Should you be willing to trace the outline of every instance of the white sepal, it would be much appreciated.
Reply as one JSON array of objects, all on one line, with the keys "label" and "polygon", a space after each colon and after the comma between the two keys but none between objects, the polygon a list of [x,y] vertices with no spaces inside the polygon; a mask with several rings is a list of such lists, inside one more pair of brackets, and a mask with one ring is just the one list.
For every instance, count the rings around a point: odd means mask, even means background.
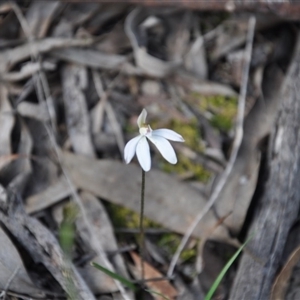
[{"label": "white sepal", "polygon": [[145,172],[149,171],[151,168],[151,161],[150,150],[148,142],[145,136],[143,136],[138,143],[137,147],[136,148],[136,154],[139,162],[142,168]]},{"label": "white sepal", "polygon": [[139,142],[139,141],[142,137],[140,135],[130,140],[126,145],[124,149],[124,159],[127,165],[130,161],[131,161],[134,156],[136,152],[136,148]]},{"label": "white sepal", "polygon": [[177,162],[177,158],[174,150],[170,142],[163,137],[151,135],[153,136],[147,138],[155,145],[161,154],[168,162],[172,164],[176,164]]},{"label": "white sepal", "polygon": [[169,129],[157,129],[152,131],[152,135],[164,137],[164,138],[172,141],[183,142],[185,142],[184,141],[183,137],[174,131]]}]

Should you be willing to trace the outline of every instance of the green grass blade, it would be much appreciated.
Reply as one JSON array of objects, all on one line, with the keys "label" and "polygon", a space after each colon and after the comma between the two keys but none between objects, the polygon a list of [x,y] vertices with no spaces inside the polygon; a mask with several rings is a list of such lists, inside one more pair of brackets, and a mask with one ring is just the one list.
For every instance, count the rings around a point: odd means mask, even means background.
[{"label": "green grass blade", "polygon": [[162,294],[153,290],[147,289],[144,290],[152,294],[157,295],[161,297],[166,300],[170,300],[171,299]]},{"label": "green grass blade", "polygon": [[226,273],[237,258],[243,249],[253,236],[252,234],[246,241],[236,252],[227,263],[222,270],[211,287],[206,296],[204,300],[211,300],[212,297],[219,285],[221,281],[224,277]]},{"label": "green grass blade", "polygon": [[91,265],[104,273],[114,279],[119,281],[124,285],[131,289],[131,290],[136,291],[136,287],[132,282],[125,278],[113,272],[98,264],[94,262],[92,262]]}]

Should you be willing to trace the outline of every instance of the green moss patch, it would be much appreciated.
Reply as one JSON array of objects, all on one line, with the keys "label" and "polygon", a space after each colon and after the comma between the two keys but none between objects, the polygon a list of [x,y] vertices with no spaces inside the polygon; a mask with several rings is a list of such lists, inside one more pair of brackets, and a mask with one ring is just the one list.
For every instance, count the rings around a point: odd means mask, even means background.
[{"label": "green moss patch", "polygon": [[[122,206],[107,202],[105,202],[105,206],[115,229],[116,228],[139,229],[139,214],[129,209]],[[175,233],[169,233],[159,234],[157,241],[157,245],[162,248],[167,252],[170,257],[174,254],[181,241],[181,236]],[[186,249],[182,252],[180,257],[183,261],[187,261],[195,258],[197,252],[195,247],[190,249]],[[144,228],[162,228],[162,226],[153,221],[149,219],[144,217]]]},{"label": "green moss patch", "polygon": [[218,95],[210,96],[205,96],[198,93],[192,93],[189,98],[189,102],[196,104],[197,108],[203,113],[207,112],[211,114],[210,122],[216,129],[227,132],[232,128],[235,118],[237,111],[237,97],[231,97]]},{"label": "green moss patch", "polygon": [[174,119],[172,119],[169,124],[168,123],[166,128],[167,128],[171,129],[180,134],[181,134],[185,141],[185,145],[197,152],[203,152],[204,148],[202,144],[202,139],[197,120],[196,119],[192,119],[192,120],[188,122],[184,122]]},{"label": "green moss patch", "polygon": [[[180,175],[183,175],[188,173],[192,173],[194,179],[199,180],[203,182],[207,182],[211,175],[209,171],[204,168],[201,164],[198,164],[189,158],[179,153],[177,154],[178,162],[174,165],[170,164],[161,157],[159,155],[160,166],[162,170],[168,173],[172,173]],[[201,133],[199,129],[198,123],[196,119],[192,119],[192,120],[188,122],[184,122],[174,119],[172,119],[165,127],[173,130],[182,135],[185,140],[184,145],[196,152],[199,153],[203,152],[204,148],[202,141]]]},{"label": "green moss patch", "polygon": [[[177,234],[173,233],[167,233],[162,235],[158,242],[158,246],[159,246],[165,250],[170,256],[174,255],[181,241],[181,236]],[[185,262],[188,261],[193,260],[196,258],[197,252],[197,248],[195,244],[195,247],[183,250],[180,256],[181,260]]]},{"label": "green moss patch", "polygon": [[[106,202],[105,205],[107,209],[107,211],[114,226],[114,228],[120,228],[135,229],[139,228],[140,216],[139,214],[127,208],[120,205],[115,204]],[[162,227],[155,222],[151,220],[144,217],[144,227],[147,228],[160,228]]]},{"label": "green moss patch", "polygon": [[187,173],[188,172],[193,174],[193,178],[202,182],[207,182],[212,174],[200,164],[195,163],[190,159],[185,156],[178,154],[178,160],[177,164],[173,165],[165,161],[162,161],[161,164],[162,170],[163,170],[168,173],[174,173],[179,175],[183,175]]}]

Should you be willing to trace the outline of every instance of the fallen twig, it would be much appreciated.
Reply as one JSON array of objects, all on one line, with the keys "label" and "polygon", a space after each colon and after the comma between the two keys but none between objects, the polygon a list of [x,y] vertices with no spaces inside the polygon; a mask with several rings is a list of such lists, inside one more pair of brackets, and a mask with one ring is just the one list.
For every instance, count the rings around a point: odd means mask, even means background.
[{"label": "fallen twig", "polygon": [[121,73],[120,71],[115,78],[111,82],[104,92],[101,79],[98,73],[94,69],[92,73],[97,93],[99,97],[99,102],[96,107],[95,113],[100,113],[99,122],[101,124],[95,124],[94,129],[93,127],[93,132],[97,132],[97,130],[101,127],[98,125],[102,125],[103,117],[103,113],[105,109],[108,119],[111,124],[117,143],[121,155],[123,154],[123,150],[125,146],[124,138],[123,136],[121,127],[118,121],[114,110],[112,106],[108,100],[110,93],[117,82]]}]

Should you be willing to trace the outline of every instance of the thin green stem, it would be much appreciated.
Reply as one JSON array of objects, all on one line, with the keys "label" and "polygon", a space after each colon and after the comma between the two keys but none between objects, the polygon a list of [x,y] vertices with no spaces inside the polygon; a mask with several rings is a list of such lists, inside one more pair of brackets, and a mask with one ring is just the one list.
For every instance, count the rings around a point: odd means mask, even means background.
[{"label": "thin green stem", "polygon": [[141,196],[140,215],[140,245],[141,263],[141,275],[142,283],[144,280],[145,271],[144,268],[144,256],[145,252],[144,241],[144,229],[143,225],[144,213],[144,205],[145,187],[145,172],[146,171],[142,170],[142,177],[141,192]]}]

